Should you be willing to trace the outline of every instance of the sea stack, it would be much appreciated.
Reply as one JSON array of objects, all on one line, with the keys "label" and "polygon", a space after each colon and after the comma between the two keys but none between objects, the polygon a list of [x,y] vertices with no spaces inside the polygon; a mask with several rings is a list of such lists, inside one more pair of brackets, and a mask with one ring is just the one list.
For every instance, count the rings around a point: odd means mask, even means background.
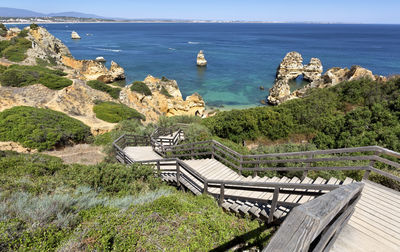
[{"label": "sea stack", "polygon": [[198,66],[202,67],[207,66],[207,60],[205,58],[204,54],[202,50],[200,50],[197,56],[197,66]]},{"label": "sea stack", "polygon": [[71,38],[74,39],[81,39],[81,38],[77,32],[73,31],[71,34]]}]

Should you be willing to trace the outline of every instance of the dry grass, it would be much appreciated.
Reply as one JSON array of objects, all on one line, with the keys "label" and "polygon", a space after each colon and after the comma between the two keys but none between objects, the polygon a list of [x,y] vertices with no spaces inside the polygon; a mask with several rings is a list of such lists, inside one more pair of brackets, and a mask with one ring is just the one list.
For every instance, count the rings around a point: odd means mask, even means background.
[{"label": "dry grass", "polygon": [[60,150],[44,152],[45,154],[61,158],[66,164],[74,164],[93,165],[102,162],[106,155],[102,151],[102,147],[89,145],[90,144],[80,144],[70,147],[66,147]]}]

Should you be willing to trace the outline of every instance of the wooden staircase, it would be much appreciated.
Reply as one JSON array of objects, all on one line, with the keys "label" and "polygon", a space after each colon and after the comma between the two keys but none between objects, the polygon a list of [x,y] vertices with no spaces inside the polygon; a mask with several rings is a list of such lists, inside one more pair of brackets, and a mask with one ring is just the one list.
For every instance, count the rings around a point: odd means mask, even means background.
[{"label": "wooden staircase", "polygon": [[[176,128],[158,130],[150,136],[137,136],[123,135],[114,142],[117,160],[127,164],[140,163],[153,165],[163,180],[198,195],[206,193],[214,197],[222,208],[228,211],[243,215],[247,215],[270,223],[282,224],[287,233],[279,234],[265,251],[278,251],[287,244],[295,246],[289,251],[327,251],[331,248],[335,251],[374,251],[378,242],[385,251],[400,251],[400,194],[388,188],[373,183],[368,180],[371,171],[399,184],[400,178],[388,172],[374,167],[375,163],[379,162],[393,169],[400,169],[400,163],[393,159],[400,159],[400,154],[377,146],[287,153],[278,153],[258,155],[242,155],[215,141],[207,141],[184,144],[179,144],[184,138],[183,131]],[[299,234],[289,234],[294,229],[285,227],[292,225],[283,221],[298,207],[311,205],[314,212],[311,216],[302,215],[301,217],[310,220],[323,213],[327,213],[322,227],[316,219],[315,228],[302,227],[307,234],[298,238],[302,248],[288,240],[286,243],[281,241]],[[364,171],[363,185],[350,178],[341,181],[333,177],[328,180],[318,177],[314,180],[307,176],[309,171],[327,171],[330,170],[346,170]],[[265,171],[302,171],[302,177],[263,177],[259,175]],[[336,201],[331,208],[335,215],[329,214],[326,209],[314,209]],[[341,194],[347,194],[347,198],[340,201]],[[296,217],[291,217],[289,221],[296,221]],[[366,246],[356,247],[359,242]],[[252,174],[246,177],[241,173]],[[316,201],[326,202],[320,205]],[[330,162],[336,162],[334,167]],[[337,162],[343,162],[338,167]],[[340,205],[342,209],[334,208]],[[365,192],[360,194],[364,187]],[[355,191],[350,193],[347,189]],[[354,216],[350,218],[354,210]]]}]

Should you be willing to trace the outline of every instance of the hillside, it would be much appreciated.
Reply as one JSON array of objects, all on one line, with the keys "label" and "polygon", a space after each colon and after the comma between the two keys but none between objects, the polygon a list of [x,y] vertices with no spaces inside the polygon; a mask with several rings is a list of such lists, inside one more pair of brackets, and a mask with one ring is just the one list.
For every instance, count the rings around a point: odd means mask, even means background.
[{"label": "hillside", "polygon": [[79,12],[67,12],[51,13],[47,14],[24,9],[10,8],[4,7],[0,7],[0,17],[66,17],[85,18],[89,18],[104,19],[104,17],[92,14],[88,14]]}]

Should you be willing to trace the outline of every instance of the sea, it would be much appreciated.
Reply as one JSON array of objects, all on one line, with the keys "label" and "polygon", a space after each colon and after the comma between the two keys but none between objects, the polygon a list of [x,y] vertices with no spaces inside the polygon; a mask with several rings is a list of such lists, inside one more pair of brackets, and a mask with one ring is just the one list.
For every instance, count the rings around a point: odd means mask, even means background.
[{"label": "sea", "polygon": [[[137,80],[142,80],[148,75],[176,79],[184,97],[196,92],[204,98],[208,107],[222,109],[261,106],[260,102],[268,97],[268,89],[272,87],[278,65],[286,54],[291,51],[296,51],[302,54],[306,65],[313,56],[319,58],[322,62],[325,71],[332,67],[349,67],[359,65],[371,70],[376,74],[388,76],[400,73],[400,25],[327,24],[271,24],[229,23],[123,23],[67,24],[46,24],[42,25],[68,46],[73,56],[78,59],[93,59],[100,56],[104,57],[109,65],[113,59],[126,70],[127,84]],[[199,50],[203,50],[208,63],[208,67],[202,68],[196,66],[196,57]],[[71,31],[79,32],[82,40],[71,40]],[[304,84],[301,79],[293,84],[295,88]]]}]

